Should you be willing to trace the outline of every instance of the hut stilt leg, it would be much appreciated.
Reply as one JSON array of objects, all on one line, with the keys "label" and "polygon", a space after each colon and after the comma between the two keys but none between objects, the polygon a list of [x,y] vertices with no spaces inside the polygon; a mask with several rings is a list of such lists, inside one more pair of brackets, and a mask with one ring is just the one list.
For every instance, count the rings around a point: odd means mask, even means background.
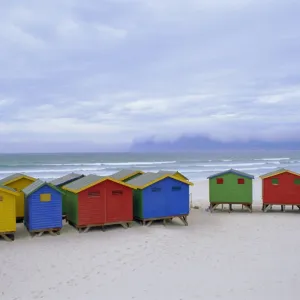
[{"label": "hut stilt leg", "polygon": [[80,233],[85,233],[89,231],[90,227],[86,227],[86,228],[83,229],[83,228],[80,229]]},{"label": "hut stilt leg", "polygon": [[147,225],[149,227],[152,223],[154,221],[150,220]]},{"label": "hut stilt leg", "polygon": [[179,218],[181,219],[181,220],[185,226],[189,226],[188,225],[187,217],[185,216]]},{"label": "hut stilt leg", "polygon": [[40,232],[35,236],[40,237],[45,233],[43,231],[41,232]]},{"label": "hut stilt leg", "polygon": [[49,232],[50,235],[54,236],[58,235],[56,233],[51,230]]},{"label": "hut stilt leg", "polygon": [[6,241],[12,242],[14,240],[8,236],[9,235],[4,234],[0,234],[1,237]]},{"label": "hut stilt leg", "polygon": [[229,204],[229,213],[232,212],[232,204]]},{"label": "hut stilt leg", "polygon": [[129,226],[125,223],[121,223],[121,224],[123,227],[123,228],[127,229],[128,227]]},{"label": "hut stilt leg", "polygon": [[166,226],[167,224],[167,219],[163,219],[163,225]]}]

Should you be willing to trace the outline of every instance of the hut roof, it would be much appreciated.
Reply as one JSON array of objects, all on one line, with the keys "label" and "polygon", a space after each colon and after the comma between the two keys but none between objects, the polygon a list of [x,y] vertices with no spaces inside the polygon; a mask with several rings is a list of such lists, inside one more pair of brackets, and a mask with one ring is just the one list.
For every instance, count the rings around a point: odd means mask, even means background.
[{"label": "hut roof", "polygon": [[2,190],[2,191],[10,193],[16,195],[19,193],[14,189],[10,187],[6,186],[0,184],[0,190]]},{"label": "hut roof", "polygon": [[23,178],[29,179],[29,180],[33,181],[37,180],[34,178],[29,176],[22,173],[16,173],[12,174],[4,178],[3,177],[0,181],[0,184],[5,185],[20,179]]},{"label": "hut roof", "polygon": [[178,171],[171,171],[163,170],[159,170],[158,173],[161,174],[167,175],[171,175],[176,176],[174,175],[179,174],[187,180],[189,179],[180,172]]},{"label": "hut roof", "polygon": [[102,182],[106,180],[109,180],[128,187],[133,188],[135,188],[129,184],[123,182],[113,178],[106,176],[100,176],[92,174],[86,176],[72,182],[62,187],[64,189],[74,193],[77,193]]},{"label": "hut roof", "polygon": [[47,185],[54,189],[60,193],[62,193],[59,189],[55,188],[57,187],[55,186],[50,183],[48,183],[45,181],[38,179],[30,185],[23,189],[24,194],[27,196],[28,196],[40,188],[46,185]]},{"label": "hut roof", "polygon": [[56,186],[62,185],[74,180],[81,178],[85,175],[82,174],[79,174],[75,173],[71,172],[73,173],[68,174],[50,181],[50,183]]},{"label": "hut roof", "polygon": [[250,174],[243,172],[233,169],[228,169],[230,170],[223,171],[212,175],[207,178],[210,179],[217,177],[222,176],[229,173],[234,174],[238,176],[245,177],[245,178],[254,179],[254,176]]},{"label": "hut roof", "polygon": [[300,177],[300,174],[297,173],[290,170],[288,170],[284,168],[280,168],[271,172],[269,172],[260,176],[260,178],[264,179],[267,178],[281,174],[286,172]]},{"label": "hut roof", "polygon": [[130,169],[123,169],[109,176],[110,177],[119,180],[123,180],[129,177],[133,176],[137,174],[143,174],[144,172],[140,170]]},{"label": "hut roof", "polygon": [[143,174],[142,175],[132,179],[127,182],[129,184],[138,188],[142,189],[166,178],[169,177],[175,180],[182,182],[186,184],[193,185],[191,182],[183,180],[177,178],[172,175],[168,174],[165,174],[148,172]]}]

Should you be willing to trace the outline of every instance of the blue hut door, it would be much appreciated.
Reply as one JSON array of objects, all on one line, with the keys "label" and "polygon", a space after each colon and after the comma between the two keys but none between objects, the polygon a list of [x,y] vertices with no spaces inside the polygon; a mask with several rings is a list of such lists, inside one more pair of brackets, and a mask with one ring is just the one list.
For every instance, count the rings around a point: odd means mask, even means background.
[{"label": "blue hut door", "polygon": [[188,185],[180,182],[176,182],[175,180],[172,180],[168,182],[168,185],[167,207],[168,215],[173,216],[185,215],[189,214],[189,189]]},{"label": "blue hut door", "polygon": [[146,189],[146,197],[144,197],[144,217],[145,219],[150,218],[158,218],[162,217],[167,216],[167,211],[165,189],[159,185],[160,186],[151,186]]}]

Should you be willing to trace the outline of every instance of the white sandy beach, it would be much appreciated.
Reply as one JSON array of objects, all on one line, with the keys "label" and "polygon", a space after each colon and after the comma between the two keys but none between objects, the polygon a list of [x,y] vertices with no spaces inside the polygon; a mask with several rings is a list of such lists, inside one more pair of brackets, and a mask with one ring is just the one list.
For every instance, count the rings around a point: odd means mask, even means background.
[{"label": "white sandy beach", "polygon": [[131,228],[126,230],[119,226],[107,228],[106,232],[95,230],[80,234],[68,225],[65,225],[60,236],[55,237],[47,235],[31,239],[22,224],[18,224],[18,230],[15,241],[11,243],[0,240],[0,300],[42,299],[57,300],[71,299],[76,300],[127,300],[131,299],[156,300],[174,299],[172,300],[217,299],[236,300],[299,299],[300,273],[300,214],[296,212],[275,212],[263,213],[259,211],[261,187],[257,179],[254,185],[254,203],[258,210],[252,213],[244,212],[216,212],[212,214],[205,211],[208,203],[208,181],[199,182],[191,189],[194,205],[198,204],[201,209],[193,209],[190,214],[188,227],[182,226],[179,220],[165,227],[161,224],[155,224],[149,227],[142,227],[136,224]]}]

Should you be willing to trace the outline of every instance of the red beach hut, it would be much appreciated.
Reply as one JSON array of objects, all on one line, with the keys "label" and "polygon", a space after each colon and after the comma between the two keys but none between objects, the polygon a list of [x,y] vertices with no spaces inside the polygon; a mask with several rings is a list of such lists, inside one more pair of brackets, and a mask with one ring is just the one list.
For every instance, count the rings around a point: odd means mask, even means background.
[{"label": "red beach hut", "polygon": [[273,205],[280,205],[283,212],[286,205],[297,206],[300,210],[300,174],[291,171],[286,169],[279,169],[279,170],[260,176],[262,180],[262,194],[263,206],[262,208],[264,212],[268,211]]},{"label": "red beach hut", "polygon": [[89,230],[90,227],[94,227],[115,224],[120,224],[126,229],[133,220],[133,187],[128,184],[109,177],[105,177],[94,175],[88,175],[62,187],[67,195],[67,221],[81,232],[83,228],[85,232]]}]

